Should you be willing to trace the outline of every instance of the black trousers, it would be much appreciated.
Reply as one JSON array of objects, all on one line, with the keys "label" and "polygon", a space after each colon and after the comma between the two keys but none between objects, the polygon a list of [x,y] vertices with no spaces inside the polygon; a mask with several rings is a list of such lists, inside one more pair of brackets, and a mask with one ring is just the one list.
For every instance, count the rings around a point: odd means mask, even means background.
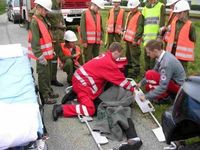
[{"label": "black trousers", "polygon": [[128,118],[128,120],[129,128],[125,130],[124,129],[125,136],[126,134],[127,139],[129,139],[133,138],[138,137],[137,135],[133,121],[132,122],[131,118]]}]

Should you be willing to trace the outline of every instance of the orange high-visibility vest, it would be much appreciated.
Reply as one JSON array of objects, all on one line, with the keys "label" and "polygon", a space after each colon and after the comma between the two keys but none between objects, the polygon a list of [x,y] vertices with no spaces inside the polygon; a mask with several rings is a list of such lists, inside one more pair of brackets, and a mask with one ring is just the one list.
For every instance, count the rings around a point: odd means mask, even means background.
[{"label": "orange high-visibility vest", "polygon": [[[192,42],[189,38],[190,29],[192,22],[188,20],[183,26],[181,30],[180,31],[178,38],[176,50],[175,55],[177,59],[187,61],[194,61],[194,42]],[[166,50],[171,52],[173,47],[175,35],[176,25],[177,20],[173,20],[172,24],[171,25],[171,30],[167,45]]]},{"label": "orange high-visibility vest", "polygon": [[[169,38],[170,34],[170,29],[169,31],[168,27],[170,27],[172,23],[172,21],[176,21],[178,18],[175,16],[171,22],[169,25],[168,23],[167,31],[165,33],[163,37],[164,42],[167,42]],[[173,12],[170,12],[169,19],[168,17],[168,22],[169,22],[173,14]]]},{"label": "orange high-visibility vest", "polygon": [[[129,23],[127,20],[126,25],[126,29],[124,37],[124,40],[130,42],[134,42],[135,35],[137,30],[137,23],[139,18],[141,14],[139,11],[133,16],[132,17],[129,21]],[[141,43],[141,39],[137,41],[138,46],[140,43]],[[128,20],[130,14],[132,13],[130,11],[127,17]]]},{"label": "orange high-visibility vest", "polygon": [[100,44],[101,38],[101,18],[99,13],[100,12],[96,13],[96,23],[89,9],[87,10],[86,11],[86,29],[87,43],[92,44],[97,43],[95,44]]},{"label": "orange high-visibility vest", "polygon": [[[81,52],[80,47],[76,46],[75,53],[76,51],[77,56],[74,60],[73,58],[74,63],[76,66],[80,66],[79,62],[78,61],[79,57],[80,59]],[[69,48],[65,47],[65,43],[61,43],[61,45],[62,51],[65,56],[72,56],[71,52]]]},{"label": "orange high-visibility vest", "polygon": [[122,30],[123,18],[124,13],[124,9],[120,9],[118,14],[115,26],[115,30],[114,27],[114,11],[115,11],[113,7],[110,11],[109,17],[107,23],[108,27],[107,25],[107,32],[110,33],[116,33],[120,34]]},{"label": "orange high-visibility vest", "polygon": [[[54,51],[53,50],[52,39],[48,30],[43,22],[38,18],[34,15],[33,15],[32,19],[33,18],[37,21],[39,29],[41,34],[40,43],[40,48],[45,58],[45,59],[49,60],[53,58],[55,56],[53,55]],[[32,50],[31,42],[32,40],[32,33],[30,30],[28,33],[28,56],[29,58],[37,60],[38,59],[34,54]]]}]

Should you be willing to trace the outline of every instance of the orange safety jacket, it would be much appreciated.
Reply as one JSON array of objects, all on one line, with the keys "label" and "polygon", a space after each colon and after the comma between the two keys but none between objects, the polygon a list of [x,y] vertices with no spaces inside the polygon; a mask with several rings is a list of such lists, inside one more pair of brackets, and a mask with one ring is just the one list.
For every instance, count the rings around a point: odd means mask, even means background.
[{"label": "orange safety jacket", "polygon": [[[129,20],[129,23],[127,19],[126,26],[126,30],[124,36],[124,40],[132,43],[133,41],[134,43],[135,34],[136,36],[137,27],[137,23],[139,18],[141,14],[139,11]],[[140,45],[141,41],[141,40],[142,39],[138,40],[136,44]],[[130,17],[128,16],[132,13],[130,11],[127,17],[128,18]]]},{"label": "orange safety jacket", "polygon": [[[189,38],[190,29],[192,22],[188,20],[183,26],[181,30],[180,31],[178,38],[176,50],[175,55],[177,59],[187,61],[194,61],[194,42],[192,42]],[[167,45],[166,50],[170,52],[171,52],[173,47],[175,37],[176,25],[176,21],[178,20],[173,20],[172,24],[171,25],[171,30]]]},{"label": "orange safety jacket", "polygon": [[[75,53],[76,51],[77,56],[73,59],[75,66],[79,67],[80,65],[78,61],[79,57],[80,59],[81,52],[80,47],[76,46]],[[65,47],[65,43],[61,43],[61,45],[62,51],[65,56],[72,56],[71,52],[69,48]]]},{"label": "orange safety jacket", "polygon": [[[164,35],[163,38],[164,42],[167,42],[169,38],[170,34],[169,26],[170,27],[171,26],[173,20],[177,21],[178,18],[175,16],[171,22],[170,24],[168,24],[167,30]],[[169,22],[173,14],[173,12],[170,12],[169,16],[168,21]]]},{"label": "orange safety jacket", "polygon": [[[53,53],[55,52],[53,50],[52,39],[48,30],[43,22],[38,18],[34,15],[33,15],[32,19],[33,18],[37,21],[41,35],[40,42],[40,48],[42,52],[44,57],[46,58],[44,59],[50,60],[54,57]],[[32,50],[31,42],[32,40],[32,34],[31,30],[29,30],[28,35],[28,56],[29,58],[37,60],[38,59],[34,54]]]},{"label": "orange safety jacket", "polygon": [[[114,26],[114,11],[115,11],[113,7],[110,11],[109,17],[107,23],[108,27],[107,25],[107,32],[110,33],[116,33],[120,34],[122,30],[123,19],[124,13],[124,9],[120,9],[117,17],[116,23]],[[114,28],[115,26],[115,30]]]},{"label": "orange safety jacket", "polygon": [[101,38],[101,18],[99,13],[96,13],[96,23],[89,9],[87,10],[86,11],[86,29],[87,43],[92,44],[100,44]]}]

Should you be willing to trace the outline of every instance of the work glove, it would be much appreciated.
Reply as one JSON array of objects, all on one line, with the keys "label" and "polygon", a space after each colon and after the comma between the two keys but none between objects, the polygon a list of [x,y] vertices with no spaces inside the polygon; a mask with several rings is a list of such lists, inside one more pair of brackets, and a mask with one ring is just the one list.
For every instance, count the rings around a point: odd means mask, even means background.
[{"label": "work glove", "polygon": [[43,55],[42,55],[38,58],[38,62],[42,65],[47,65],[47,61]]}]

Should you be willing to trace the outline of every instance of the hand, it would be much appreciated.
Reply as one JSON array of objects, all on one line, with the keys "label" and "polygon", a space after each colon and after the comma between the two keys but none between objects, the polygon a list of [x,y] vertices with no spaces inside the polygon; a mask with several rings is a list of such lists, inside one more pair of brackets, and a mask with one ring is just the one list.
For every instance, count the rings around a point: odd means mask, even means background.
[{"label": "hand", "polygon": [[166,26],[162,26],[164,27],[161,27],[159,31],[159,35],[162,35],[160,36],[164,35],[164,34],[167,30]]},{"label": "hand", "polygon": [[140,93],[139,97],[141,101],[145,101],[146,99],[145,95],[142,93]]},{"label": "hand", "polygon": [[85,48],[87,48],[87,43],[83,43],[82,46]]},{"label": "hand", "polygon": [[38,59],[39,63],[43,65],[47,65],[47,61],[43,55],[41,55]]},{"label": "hand", "polygon": [[103,45],[103,41],[101,39],[100,44],[101,45]]}]

